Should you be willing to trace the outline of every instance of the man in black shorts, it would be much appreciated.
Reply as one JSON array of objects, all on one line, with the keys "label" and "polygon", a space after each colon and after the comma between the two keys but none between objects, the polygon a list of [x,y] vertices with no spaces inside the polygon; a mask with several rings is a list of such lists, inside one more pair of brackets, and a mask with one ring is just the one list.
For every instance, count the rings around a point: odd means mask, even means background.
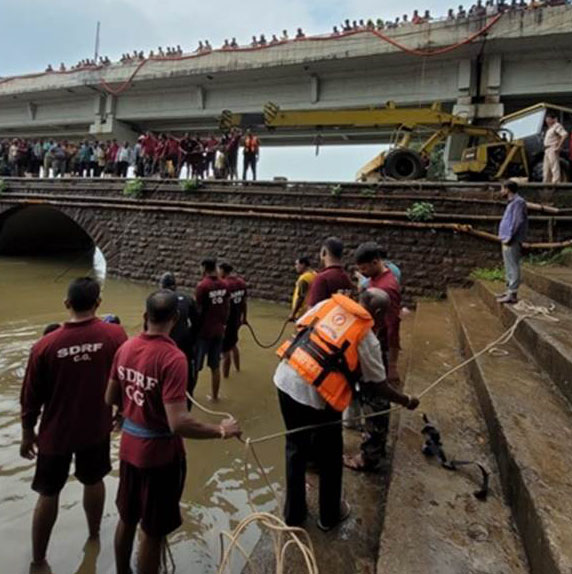
[{"label": "man in black shorts", "polygon": [[120,460],[120,479],[116,502],[120,517],[115,536],[116,574],[131,574],[130,562],[137,525],[141,525],[140,547],[138,554],[138,574],[157,574],[159,570],[162,544],[165,537],[182,524],[179,506],[186,473],[185,452],[182,437],[202,439],[240,437],[239,424],[233,419],[225,419],[220,425],[201,423],[192,418],[187,409],[185,396],[187,372],[186,358],[169,336],[178,319],[178,303],[176,293],[162,289],[147,298],[145,318],[146,331],[123,345],[116,354],[106,395],[107,404],[119,407],[123,417],[123,422],[119,456]]},{"label": "man in black shorts", "polygon": [[[70,314],[70,320],[38,341],[31,352],[21,394],[22,439],[20,449],[21,456],[28,459],[38,458],[32,487],[39,495],[34,514],[32,530],[33,553],[32,572],[49,570],[46,559],[47,546],[58,514],[59,495],[68,477],[72,458],[75,458],[75,476],[84,486],[84,503],[90,538],[98,538],[105,497],[103,478],[111,470],[110,453],[111,409],[104,403],[104,395],[115,352],[127,338],[122,326],[105,323],[95,316],[100,300],[100,286],[92,278],[80,278],[70,284],[65,304]],[[38,435],[34,431],[41,413],[41,420]]]},{"label": "man in black shorts", "polygon": [[220,381],[220,360],[225,329],[229,314],[229,298],[226,283],[217,276],[217,262],[215,257],[206,257],[201,263],[203,278],[198,284],[196,290],[196,301],[198,306],[200,318],[200,325],[197,343],[196,356],[197,354],[196,364],[197,372],[201,371],[206,357],[211,372],[211,379],[212,393],[208,398],[214,402],[218,400]]},{"label": "man in black shorts", "polygon": [[233,274],[233,267],[229,262],[224,262],[219,265],[219,276],[225,283],[228,290],[230,305],[230,310],[228,320],[226,326],[222,347],[223,357],[223,376],[225,379],[229,377],[231,365],[231,357],[238,373],[240,370],[240,355],[238,347],[239,333],[239,328],[247,322],[247,285],[243,278]]}]

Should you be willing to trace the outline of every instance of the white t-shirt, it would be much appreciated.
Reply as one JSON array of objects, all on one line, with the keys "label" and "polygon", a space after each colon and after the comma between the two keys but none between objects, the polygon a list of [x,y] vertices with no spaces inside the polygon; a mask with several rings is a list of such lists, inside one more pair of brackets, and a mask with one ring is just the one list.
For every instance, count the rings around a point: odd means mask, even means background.
[{"label": "white t-shirt", "polygon": [[[316,409],[324,409],[327,403],[319,394],[315,388],[309,384],[288,364],[287,360],[282,360],[275,371],[274,380],[276,387],[288,395],[297,402]],[[381,348],[379,341],[371,329],[358,346],[358,356],[363,381],[370,383],[380,383],[386,380],[386,372],[383,364]]]}]

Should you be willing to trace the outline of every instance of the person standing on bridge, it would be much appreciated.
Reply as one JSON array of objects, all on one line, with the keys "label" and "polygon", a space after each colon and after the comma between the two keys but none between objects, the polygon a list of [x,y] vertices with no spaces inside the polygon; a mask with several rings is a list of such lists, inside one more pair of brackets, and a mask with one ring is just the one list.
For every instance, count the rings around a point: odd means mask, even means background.
[{"label": "person standing on bridge", "polygon": [[211,381],[212,393],[208,398],[214,402],[218,401],[220,384],[220,363],[224,333],[229,314],[229,298],[227,284],[217,276],[217,262],[215,257],[206,257],[201,263],[203,277],[197,286],[195,295],[200,317],[200,324],[197,343],[196,356],[196,363],[197,373],[202,370],[205,358],[207,358],[207,364],[211,371]]},{"label": "person standing on bridge", "polygon": [[224,419],[220,425],[201,423],[190,416],[186,404],[186,383],[188,366],[184,355],[169,336],[178,321],[178,302],[176,294],[169,290],[161,290],[150,295],[147,300],[144,319],[146,331],[121,346],[115,357],[105,397],[107,404],[116,407],[123,418],[119,456],[120,460],[119,483],[116,502],[120,517],[115,535],[116,574],[131,574],[130,562],[138,523],[141,528],[137,573],[158,574],[164,538],[182,524],[179,505],[184,486],[186,471],[185,451],[182,438],[209,439],[238,437],[241,433],[238,423],[233,419]]},{"label": "person standing on bridge", "polygon": [[[32,487],[39,495],[34,514],[32,529],[33,559],[31,573],[49,570],[46,559],[47,548],[58,513],[59,495],[68,477],[72,458],[75,458],[75,476],[84,486],[83,504],[87,519],[90,540],[98,538],[105,497],[104,477],[111,470],[110,453],[111,409],[105,405],[104,396],[115,352],[127,338],[122,326],[105,323],[95,316],[100,300],[100,286],[92,278],[79,278],[70,283],[65,304],[70,314],[70,320],[53,332],[41,338],[32,349],[21,392],[22,438],[20,448],[21,457],[37,460]],[[40,430],[36,436],[35,427],[41,414]]]},{"label": "person standing on bridge", "polygon": [[543,181],[546,183],[560,183],[562,179],[560,159],[560,153],[568,137],[568,133],[559,122],[556,113],[548,111],[545,122],[548,127],[544,139]]},{"label": "person standing on bridge", "polygon": [[517,302],[517,295],[521,279],[520,265],[522,254],[522,242],[525,241],[528,229],[528,218],[526,201],[518,193],[518,184],[513,181],[505,181],[501,189],[501,196],[507,198],[508,203],[499,226],[499,238],[502,243],[502,252],[505,271],[507,290],[497,297],[498,301],[505,304],[513,304]]},{"label": "person standing on bridge", "polygon": [[247,180],[247,174],[249,167],[252,171],[253,181],[256,181],[256,168],[259,157],[260,143],[258,137],[254,135],[250,129],[247,129],[243,145],[243,180]]}]

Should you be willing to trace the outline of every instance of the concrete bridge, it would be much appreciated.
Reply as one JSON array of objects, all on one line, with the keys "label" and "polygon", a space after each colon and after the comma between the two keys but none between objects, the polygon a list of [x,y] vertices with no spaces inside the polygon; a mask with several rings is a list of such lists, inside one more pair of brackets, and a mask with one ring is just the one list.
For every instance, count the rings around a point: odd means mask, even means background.
[{"label": "concrete bridge", "polygon": [[[0,196],[0,255],[23,255],[72,251],[87,253],[97,245],[103,251],[110,274],[140,281],[155,282],[165,270],[173,270],[183,285],[194,286],[198,278],[200,259],[208,253],[233,261],[238,272],[247,276],[253,296],[274,300],[289,300],[293,278],[292,261],[302,254],[310,254],[316,265],[321,239],[338,234],[348,246],[348,255],[361,242],[372,239],[387,247],[390,256],[402,266],[408,300],[421,296],[442,297],[449,285],[465,285],[473,268],[500,265],[500,248],[494,237],[504,207],[494,189],[483,185],[426,183],[413,190],[393,183],[374,188],[361,184],[337,186],[330,184],[258,183],[238,187],[227,183],[209,183],[192,192],[184,192],[175,181],[147,180],[141,198],[127,197],[122,193],[126,182],[118,180],[54,180],[8,179]],[[531,212],[531,241],[540,242],[572,239],[572,218],[565,212],[548,212],[538,209]],[[416,223],[409,220],[405,211],[416,201],[430,201],[438,212],[432,221]],[[531,183],[525,192],[530,199],[540,202],[552,190]],[[563,186],[553,198],[562,206],[572,205],[572,186]]]},{"label": "concrete bridge", "polygon": [[[217,120],[223,108],[242,113],[260,113],[266,101],[274,101],[285,109],[330,109],[342,107],[376,106],[392,99],[399,104],[418,105],[441,100],[458,111],[479,119],[497,118],[504,113],[541,100],[570,105],[572,98],[572,5],[507,13],[498,19],[476,19],[409,26],[383,32],[362,31],[338,37],[314,37],[259,49],[217,50],[207,54],[149,60],[144,62],[60,73],[56,72],[0,79],[0,135],[80,137],[87,136],[129,138],[144,130],[181,132],[216,130]],[[354,129],[323,133],[323,143],[369,143],[387,140],[390,131]],[[316,138],[313,131],[296,130],[265,134],[265,145],[292,145],[310,143]]]}]

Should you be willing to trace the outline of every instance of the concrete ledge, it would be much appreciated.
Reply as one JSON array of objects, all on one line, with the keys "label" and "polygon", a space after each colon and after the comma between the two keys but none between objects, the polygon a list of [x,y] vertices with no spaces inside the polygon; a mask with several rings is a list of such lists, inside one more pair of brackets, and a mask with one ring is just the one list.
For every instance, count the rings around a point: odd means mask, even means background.
[{"label": "concrete ledge", "polygon": [[533,289],[538,292],[571,309],[572,309],[572,270],[566,267],[538,267],[526,266],[522,269],[525,282]]},{"label": "concrete ledge", "polygon": [[[463,372],[459,371],[434,391],[423,398],[421,407],[415,412],[401,411],[399,430],[392,465],[392,476],[385,509],[384,527],[380,542],[380,554],[377,565],[377,574],[423,574],[502,573],[520,574],[528,571],[521,543],[512,526],[510,511],[503,498],[495,462],[486,437],[486,428],[473,393]],[[419,393],[433,380],[460,360],[455,339],[450,304],[422,302],[417,308],[411,349],[416,349],[410,360],[410,366],[405,384],[407,393]],[[478,460],[491,470],[491,494],[486,502],[478,501],[473,494],[480,478],[477,470],[450,472],[440,467],[436,460],[428,459],[421,453],[423,423],[420,412],[426,413],[442,432],[445,451],[451,457]]]},{"label": "concrete ledge", "polygon": [[[525,357],[516,343],[512,341],[504,347],[510,353],[506,356],[486,355],[471,363],[468,370],[475,387],[486,421],[492,446],[499,464],[503,486],[521,535],[533,574],[569,574],[572,570],[572,489],[569,472],[572,467],[572,452],[569,447],[572,436],[572,417],[567,405],[546,383],[545,378]],[[453,289],[449,294],[453,305],[460,342],[467,356],[474,354],[500,335],[505,330],[499,320],[492,315],[474,293]]]},{"label": "concrete ledge", "polygon": [[[572,405],[572,316],[567,309],[561,307],[552,300],[534,291],[526,286],[520,288],[520,297],[536,305],[549,308],[555,306],[553,316],[560,320],[557,324],[537,319],[528,319],[520,323],[516,333],[516,338],[530,354],[530,355],[548,375]],[[514,323],[519,313],[510,306],[498,304],[495,298],[495,293],[502,290],[489,282],[479,281],[475,284],[477,292],[488,306],[492,313],[498,317],[507,328]]]}]

